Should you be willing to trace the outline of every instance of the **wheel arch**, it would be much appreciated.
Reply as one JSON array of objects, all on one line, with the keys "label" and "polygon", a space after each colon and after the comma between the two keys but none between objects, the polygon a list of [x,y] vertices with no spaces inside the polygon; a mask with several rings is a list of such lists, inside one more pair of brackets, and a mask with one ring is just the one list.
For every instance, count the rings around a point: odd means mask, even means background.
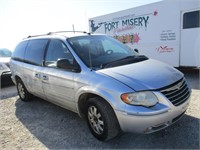
[{"label": "wheel arch", "polygon": [[18,80],[22,81],[22,82],[29,93],[30,93],[30,90],[29,90],[27,85],[26,82],[23,81],[23,78],[18,75],[15,75],[14,78],[14,80],[17,86],[17,81],[20,81]]},{"label": "wheel arch", "polygon": [[78,103],[78,110],[80,117],[84,118],[85,116],[85,114],[87,103],[90,98],[97,97],[101,98],[103,100],[109,104],[112,109],[113,109],[113,108],[109,101],[108,101],[103,97],[93,93],[89,92],[85,93],[84,93],[79,96]]},{"label": "wheel arch", "polygon": [[17,72],[16,71],[13,75],[12,73],[12,77],[11,77],[14,83],[16,84],[18,80],[24,81],[22,80],[23,78],[22,79],[21,74]]},{"label": "wheel arch", "polygon": [[22,80],[17,74],[14,79],[16,80],[14,81]]}]

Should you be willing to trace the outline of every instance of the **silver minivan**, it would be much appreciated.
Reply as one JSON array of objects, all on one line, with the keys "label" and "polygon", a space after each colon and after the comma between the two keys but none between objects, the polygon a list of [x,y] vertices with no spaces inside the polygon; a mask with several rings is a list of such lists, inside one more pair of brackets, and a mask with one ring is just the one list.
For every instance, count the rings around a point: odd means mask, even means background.
[{"label": "silver minivan", "polygon": [[78,113],[80,117],[85,118],[92,134],[98,139],[103,141],[111,139],[117,136],[119,132],[150,133],[160,130],[167,127],[177,121],[184,114],[188,107],[190,99],[191,91],[185,79],[183,74],[174,68],[164,63],[149,58],[136,52],[125,45],[106,35],[98,35],[82,32],[51,32],[45,35],[35,36],[30,36],[19,43],[13,52],[10,64],[12,73],[12,78],[17,87],[18,93],[21,100],[28,101],[35,96],[49,101],[74,112]]}]

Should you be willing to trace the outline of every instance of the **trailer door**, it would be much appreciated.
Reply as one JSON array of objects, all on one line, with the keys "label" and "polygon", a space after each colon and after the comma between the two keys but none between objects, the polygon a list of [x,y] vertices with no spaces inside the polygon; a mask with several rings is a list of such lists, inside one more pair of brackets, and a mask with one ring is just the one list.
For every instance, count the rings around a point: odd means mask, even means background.
[{"label": "trailer door", "polygon": [[181,23],[182,21],[181,34],[181,40],[180,61],[180,66],[197,67],[199,67],[200,65],[200,10],[193,10],[191,11],[186,11],[182,12]]}]

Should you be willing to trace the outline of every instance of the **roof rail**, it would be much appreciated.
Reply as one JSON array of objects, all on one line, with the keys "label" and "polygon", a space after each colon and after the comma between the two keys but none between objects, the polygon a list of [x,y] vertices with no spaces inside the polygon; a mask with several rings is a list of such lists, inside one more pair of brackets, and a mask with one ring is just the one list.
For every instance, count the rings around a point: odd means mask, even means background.
[{"label": "roof rail", "polygon": [[27,38],[35,37],[40,36],[44,36],[48,34],[42,34],[40,35],[29,35]]},{"label": "roof rail", "polygon": [[64,33],[68,32],[77,33],[88,33],[85,31],[58,31],[54,32],[50,32],[46,35],[50,35],[58,33]]},{"label": "roof rail", "polygon": [[29,35],[27,38],[35,37],[40,36],[50,35],[58,33],[64,33],[68,32],[77,33],[82,33],[89,34],[91,34],[86,32],[86,31],[58,31],[54,32],[50,32],[46,34],[36,35]]}]

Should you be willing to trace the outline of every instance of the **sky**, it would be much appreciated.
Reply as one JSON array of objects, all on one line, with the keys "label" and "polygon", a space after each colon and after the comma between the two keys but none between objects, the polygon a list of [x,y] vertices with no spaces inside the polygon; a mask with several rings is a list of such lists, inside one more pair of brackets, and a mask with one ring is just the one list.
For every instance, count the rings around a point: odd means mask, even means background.
[{"label": "sky", "polygon": [[7,48],[13,50],[18,42],[24,38],[30,35],[44,34],[49,32],[58,31],[69,31],[73,30],[73,24],[76,31],[89,31],[88,19],[91,18],[111,13],[135,7],[151,3],[157,2],[162,0],[0,0],[0,48]]}]

